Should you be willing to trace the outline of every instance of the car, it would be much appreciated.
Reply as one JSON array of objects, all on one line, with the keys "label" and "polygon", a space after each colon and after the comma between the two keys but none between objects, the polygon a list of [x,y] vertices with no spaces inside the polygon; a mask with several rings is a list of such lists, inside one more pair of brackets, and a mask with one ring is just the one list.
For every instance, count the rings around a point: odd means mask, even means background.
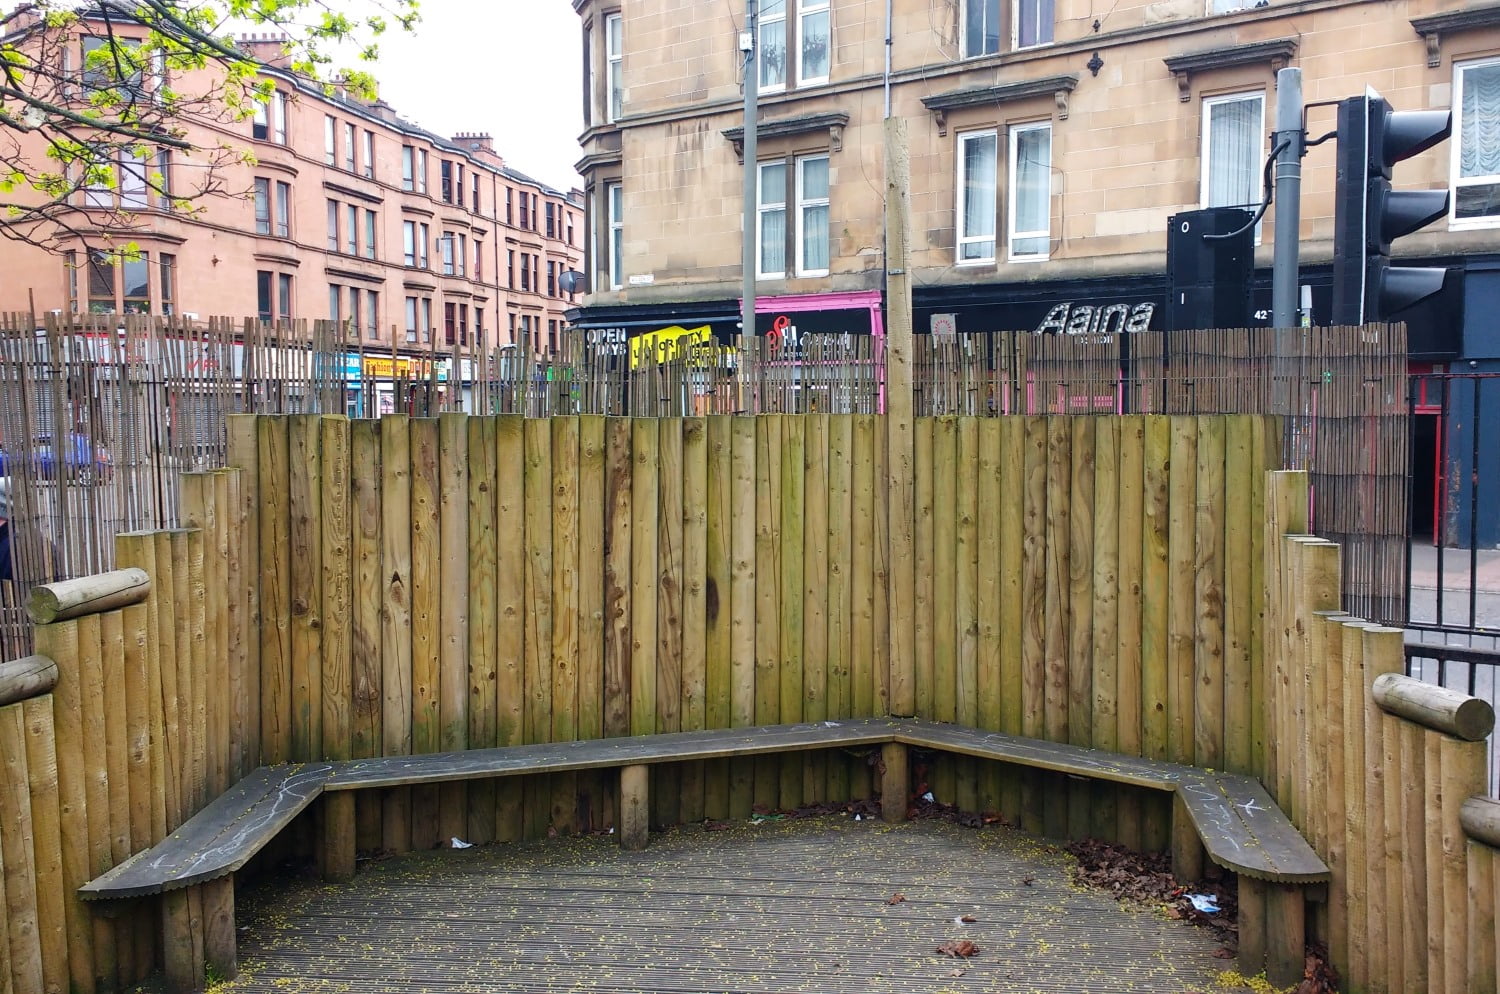
[{"label": "car", "polygon": [[[103,444],[95,444],[87,434],[75,432],[68,434],[62,461],[62,479],[86,485],[111,482],[114,474],[114,462],[111,454]],[[59,478],[57,458],[50,433],[33,437],[29,454],[33,475],[38,479],[55,481]],[[0,448],[0,476],[11,476],[22,468],[14,463],[23,455]]]}]

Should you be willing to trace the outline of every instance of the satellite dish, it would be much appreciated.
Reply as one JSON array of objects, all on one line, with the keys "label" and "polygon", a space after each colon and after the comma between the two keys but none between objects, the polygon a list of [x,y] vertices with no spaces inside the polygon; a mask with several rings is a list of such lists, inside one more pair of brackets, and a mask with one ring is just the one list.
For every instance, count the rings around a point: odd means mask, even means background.
[{"label": "satellite dish", "polygon": [[573,293],[582,288],[585,274],[575,270],[564,270],[559,277],[559,286],[566,293]]}]

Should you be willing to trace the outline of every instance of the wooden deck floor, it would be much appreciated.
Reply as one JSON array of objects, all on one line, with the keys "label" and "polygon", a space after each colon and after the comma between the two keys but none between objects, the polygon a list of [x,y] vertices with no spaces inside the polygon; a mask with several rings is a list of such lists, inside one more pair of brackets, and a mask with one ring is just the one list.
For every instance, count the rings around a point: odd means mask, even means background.
[{"label": "wooden deck floor", "polygon": [[[1214,957],[1213,935],[1151,911],[1129,910],[1103,895],[1070,884],[1065,854],[1006,829],[972,830],[934,821],[900,825],[827,819],[705,831],[694,827],[655,837],[645,852],[622,852],[608,837],[412,854],[365,866],[351,885],[276,882],[240,896],[242,976],[221,992],[515,991],[666,992],[840,992],[920,994],[927,992],[1183,992],[1209,989],[1217,973],[1235,964]],[[936,954],[938,944],[967,937],[981,950],[967,962]]]}]

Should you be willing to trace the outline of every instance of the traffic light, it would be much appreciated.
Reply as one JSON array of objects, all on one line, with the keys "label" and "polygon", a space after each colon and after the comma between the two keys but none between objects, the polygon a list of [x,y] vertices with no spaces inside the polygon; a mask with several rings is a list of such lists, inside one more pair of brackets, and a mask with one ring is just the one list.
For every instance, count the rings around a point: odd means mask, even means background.
[{"label": "traffic light", "polygon": [[1337,122],[1338,152],[1333,281],[1333,322],[1352,325],[1389,320],[1399,311],[1441,290],[1447,271],[1441,268],[1392,266],[1389,259],[1391,242],[1448,214],[1448,190],[1392,191],[1391,166],[1443,142],[1451,133],[1451,111],[1396,111],[1371,89],[1365,95],[1339,101]]}]

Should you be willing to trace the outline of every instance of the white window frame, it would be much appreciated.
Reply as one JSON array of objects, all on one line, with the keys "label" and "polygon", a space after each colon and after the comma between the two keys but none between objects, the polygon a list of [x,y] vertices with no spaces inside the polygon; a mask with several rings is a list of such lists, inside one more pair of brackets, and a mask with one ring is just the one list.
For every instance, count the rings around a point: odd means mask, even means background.
[{"label": "white window frame", "polygon": [[120,209],[124,211],[138,211],[148,209],[150,205],[149,177],[149,160],[138,156],[128,149],[121,151],[119,177]]},{"label": "white window frame", "polygon": [[604,23],[606,64],[605,124],[614,123],[623,113],[623,21],[621,13],[613,13],[605,16]]},{"label": "white window frame", "polygon": [[[826,153],[798,157],[795,161],[796,229],[793,235],[796,251],[795,267],[799,277],[814,277],[827,276],[831,270],[827,267],[811,269],[805,267],[806,238],[810,227],[807,222],[807,211],[819,207],[829,208],[832,185],[831,161]],[[804,172],[806,163],[819,160],[828,164],[828,194],[820,198],[807,198],[804,191]],[[833,255],[831,233],[831,212],[827,219],[825,236],[828,241],[828,254],[830,267]]]},{"label": "white window frame", "polygon": [[291,194],[289,183],[277,180],[274,184],[275,195],[274,206],[274,229],[277,237],[290,238],[290,230]]},{"label": "white window frame", "polygon": [[[797,29],[794,40],[796,45],[796,85],[800,87],[827,83],[830,79],[833,49],[832,38],[833,26],[830,0],[797,0],[798,8]],[[807,36],[805,25],[807,19],[820,14],[826,15],[828,24],[827,35],[828,50],[826,54],[827,73],[814,77],[804,75],[803,62],[804,40]]]},{"label": "white window frame", "polygon": [[337,120],[331,115],[325,115],[325,165],[336,166],[338,161],[337,156]]},{"label": "white window frame", "polygon": [[[999,53],[1001,34],[999,24],[1001,17],[1002,0],[962,0],[960,16],[960,45],[961,57],[967,59]],[[991,50],[982,49],[974,52],[968,48],[970,18],[977,15],[985,22],[992,15],[996,21],[994,28],[995,48]]]},{"label": "white window frame", "polygon": [[273,183],[268,177],[254,177],[253,182],[254,219],[256,235],[270,235],[273,230]]},{"label": "white window frame", "polygon": [[794,40],[787,29],[787,20],[786,6],[799,0],[785,0],[779,13],[768,15],[763,10],[756,26],[756,44],[758,49],[767,24],[782,24],[783,56],[780,79],[767,83],[762,67],[765,65],[762,52],[758,50],[756,56],[756,65],[758,93],[773,93],[782,92],[787,89],[791,58],[791,46]]},{"label": "white window frame", "polygon": [[605,183],[606,217],[607,221],[606,230],[607,243],[605,251],[609,266],[608,272],[610,290],[620,290],[624,284],[621,255],[623,254],[623,186],[620,182]]},{"label": "white window frame", "polygon": [[286,95],[283,91],[277,90],[273,94],[271,108],[272,139],[276,144],[287,145],[287,104]]},{"label": "white window frame", "polygon": [[1020,32],[1023,8],[1029,7],[1036,11],[1039,26],[1041,7],[1050,0],[1011,0],[1011,25],[1010,38],[1012,49],[1016,50],[1039,47],[1052,44],[1055,38],[1056,20],[1056,10],[1054,5],[1052,22],[1048,27],[1047,38],[1023,45]]},{"label": "white window frame", "polygon": [[361,147],[363,159],[362,166],[362,175],[368,178],[374,178],[374,132],[365,129],[362,133],[362,143]]},{"label": "white window frame", "polygon": [[1464,186],[1479,186],[1500,185],[1500,174],[1470,177],[1460,180],[1462,155],[1462,113],[1463,83],[1466,70],[1478,68],[1495,67],[1500,68],[1500,56],[1455,63],[1452,93],[1453,122],[1451,139],[1450,198],[1449,225],[1452,230],[1468,230],[1500,227],[1500,215],[1470,218],[1459,218],[1457,212],[1459,187]]},{"label": "white window frame", "polygon": [[[968,188],[966,172],[967,162],[965,147],[968,142],[986,139],[991,143],[995,160],[994,167],[998,183],[998,129],[991,128],[958,134],[956,161],[956,172],[955,265],[962,266],[993,265],[997,260],[998,228],[994,211],[990,218],[990,229],[988,233],[971,234],[966,231],[967,213],[966,192]],[[963,258],[963,246],[967,244],[979,244],[987,241],[990,245],[989,255],[969,259]]]},{"label": "white window frame", "polygon": [[360,222],[359,207],[354,204],[345,204],[345,254],[352,256],[358,256]]},{"label": "white window frame", "polygon": [[416,176],[416,192],[424,194],[428,193],[428,151],[424,148],[417,148],[416,153],[416,161],[417,165]]},{"label": "white window frame", "polygon": [[[785,172],[791,171],[785,159],[774,159],[757,163],[756,226],[756,279],[784,279],[788,275],[785,270],[773,272],[761,270],[764,259],[765,218],[769,214],[780,212],[783,217],[783,240],[786,236],[785,227],[792,222],[785,191],[782,200],[768,204],[764,198],[764,173],[768,168],[779,167]],[[783,185],[784,191],[790,190],[794,177],[787,175]],[[783,263],[786,259],[785,248],[783,244]]]},{"label": "white window frame", "polygon": [[[1211,158],[1211,110],[1213,106],[1242,101],[1257,101],[1260,108],[1260,126],[1257,130],[1258,144],[1254,158],[1257,163],[1263,163],[1266,155],[1266,95],[1264,91],[1242,91],[1202,98],[1201,119],[1200,189],[1200,208],[1209,209],[1209,195],[1212,163]],[[1254,232],[1254,245],[1260,245],[1262,238],[1262,222],[1257,222]],[[1252,198],[1258,202],[1258,194],[1252,188]],[[1256,175],[1261,173],[1257,168]]]},{"label": "white window frame", "polygon": [[407,342],[416,342],[418,337],[418,298],[414,296],[405,296],[405,329]]},{"label": "white window frame", "polygon": [[407,267],[416,268],[417,255],[416,234],[416,223],[406,219],[403,223],[403,254],[404,263]]},{"label": "white window frame", "polygon": [[1258,0],[1205,0],[1205,13],[1209,16],[1239,12],[1254,7]]},{"label": "white window frame", "polygon": [[344,170],[354,174],[357,170],[357,150],[358,130],[353,122],[347,122],[343,123],[344,153]]},{"label": "white window frame", "polygon": [[[1012,262],[1046,261],[1050,255],[1051,233],[1051,164],[1053,160],[1052,149],[1052,124],[1051,120],[1011,126],[1008,131],[1007,259]],[[1045,130],[1048,134],[1047,186],[1045,196],[1047,228],[1021,231],[1017,230],[1016,223],[1019,213],[1018,169],[1017,165],[1020,139],[1023,134]],[[1016,253],[1015,248],[1017,240],[1041,238],[1046,240],[1046,249],[1039,253]]]}]

